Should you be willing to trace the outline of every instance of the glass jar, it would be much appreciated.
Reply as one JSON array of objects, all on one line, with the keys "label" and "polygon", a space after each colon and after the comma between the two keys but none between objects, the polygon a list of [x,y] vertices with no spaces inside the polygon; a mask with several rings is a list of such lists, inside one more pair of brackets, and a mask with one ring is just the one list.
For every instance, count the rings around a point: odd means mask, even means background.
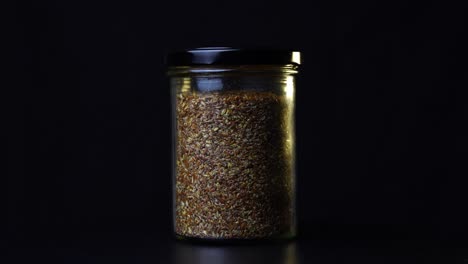
[{"label": "glass jar", "polygon": [[173,163],[174,227],[177,238],[236,240],[292,238],[296,228],[295,203],[295,161],[294,106],[295,79],[300,61],[300,53],[293,51],[240,49],[230,48],[201,48],[168,54],[167,60],[171,86],[173,113]]}]

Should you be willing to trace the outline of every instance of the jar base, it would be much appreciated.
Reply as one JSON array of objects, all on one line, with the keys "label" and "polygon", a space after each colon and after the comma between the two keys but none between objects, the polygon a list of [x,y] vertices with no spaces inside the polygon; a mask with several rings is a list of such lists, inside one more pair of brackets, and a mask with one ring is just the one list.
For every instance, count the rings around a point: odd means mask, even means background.
[{"label": "jar base", "polygon": [[250,244],[281,243],[288,243],[296,238],[296,234],[289,233],[272,237],[258,238],[204,238],[187,236],[174,233],[176,239],[181,242],[195,244]]}]

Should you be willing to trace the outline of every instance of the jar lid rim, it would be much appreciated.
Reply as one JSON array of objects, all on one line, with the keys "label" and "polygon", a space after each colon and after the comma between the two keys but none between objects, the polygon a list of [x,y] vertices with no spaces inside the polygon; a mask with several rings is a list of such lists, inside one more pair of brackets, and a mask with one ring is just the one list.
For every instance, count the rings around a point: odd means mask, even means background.
[{"label": "jar lid rim", "polygon": [[170,67],[177,66],[195,66],[218,65],[286,65],[290,64],[299,65],[301,64],[301,54],[299,51],[283,49],[261,48],[245,48],[223,47],[200,47],[202,48],[188,49],[169,53],[166,58],[166,65]]}]

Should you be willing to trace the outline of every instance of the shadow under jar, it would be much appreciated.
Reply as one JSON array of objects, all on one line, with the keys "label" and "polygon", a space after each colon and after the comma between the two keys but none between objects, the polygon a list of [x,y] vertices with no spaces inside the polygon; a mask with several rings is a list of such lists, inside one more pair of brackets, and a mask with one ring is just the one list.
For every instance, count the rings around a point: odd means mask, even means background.
[{"label": "shadow under jar", "polygon": [[167,60],[171,86],[173,113],[173,130],[174,154],[173,161],[174,229],[178,238],[218,240],[249,240],[290,238],[295,236],[295,161],[294,106],[295,79],[300,61],[300,53],[295,51],[224,48],[198,48],[169,54]]}]

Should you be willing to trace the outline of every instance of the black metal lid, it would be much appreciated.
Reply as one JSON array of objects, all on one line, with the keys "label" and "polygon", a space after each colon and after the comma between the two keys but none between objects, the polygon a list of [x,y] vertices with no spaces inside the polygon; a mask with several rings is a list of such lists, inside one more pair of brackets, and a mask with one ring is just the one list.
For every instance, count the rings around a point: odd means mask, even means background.
[{"label": "black metal lid", "polygon": [[206,47],[202,48],[199,48],[170,53],[166,59],[167,66],[192,66],[215,65],[284,65],[291,64],[300,65],[300,52],[296,51],[288,50],[262,49],[246,49],[227,47]]}]

